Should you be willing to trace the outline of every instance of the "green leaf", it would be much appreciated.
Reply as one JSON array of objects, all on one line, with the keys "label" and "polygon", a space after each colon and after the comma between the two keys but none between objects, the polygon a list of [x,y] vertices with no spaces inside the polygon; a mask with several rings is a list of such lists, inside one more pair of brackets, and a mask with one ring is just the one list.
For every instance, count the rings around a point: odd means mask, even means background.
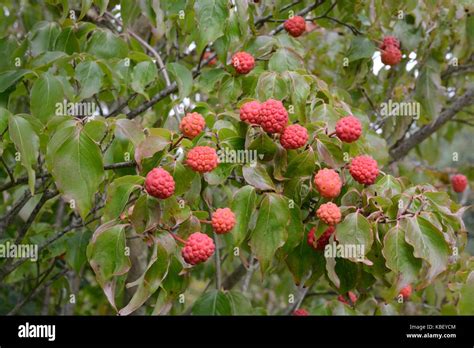
[{"label": "green leaf", "polygon": [[149,61],[143,61],[135,66],[132,72],[132,82],[131,86],[134,91],[143,95],[149,100],[149,97],[145,90],[146,87],[157,78],[158,72],[156,66],[153,62]]},{"label": "green leaf", "polygon": [[41,21],[36,23],[32,29],[29,34],[30,45],[31,51],[34,56],[47,51],[52,51],[57,38],[60,34],[61,30],[58,24],[54,22]]},{"label": "green leaf", "polygon": [[232,309],[231,304],[227,296],[223,292],[216,290],[211,290],[198,299],[193,306],[192,311],[192,315],[232,315]]},{"label": "green leaf", "polygon": [[275,72],[264,72],[259,75],[256,90],[256,95],[259,100],[266,100],[271,98],[275,99],[280,100],[286,97],[288,93],[287,84],[283,78],[279,74]]},{"label": "green leaf", "polygon": [[301,243],[303,239],[304,233],[304,228],[302,216],[300,207],[296,203],[292,201],[288,200],[288,204],[290,213],[290,218],[289,223],[287,227],[288,234],[288,238],[284,246],[284,250],[287,252],[293,249]]},{"label": "green leaf", "polygon": [[289,87],[291,99],[291,103],[295,106],[295,117],[290,113],[290,118],[294,120],[300,120],[304,124],[306,121],[306,102],[308,97],[310,93],[310,86],[305,77],[295,72],[289,71],[285,71],[282,75],[286,83]]},{"label": "green leaf", "polygon": [[195,19],[197,26],[199,37],[198,52],[201,52],[205,45],[211,43],[224,34],[225,30],[225,22],[229,15],[227,5],[227,1],[223,0],[201,0],[195,2],[194,6],[195,12]]},{"label": "green leaf", "polygon": [[49,73],[44,73],[40,78],[35,81],[31,90],[30,97],[31,98],[30,105],[32,115],[40,120],[45,125],[56,113],[57,105],[63,103],[64,97],[63,87],[60,81]]},{"label": "green leaf", "polygon": [[440,90],[442,89],[441,84],[439,65],[434,59],[429,59],[422,67],[420,74],[416,81],[415,92],[414,98],[420,103],[424,111],[423,116],[427,117],[428,120],[436,118],[441,108],[442,98],[441,100]]},{"label": "green leaf", "polygon": [[159,202],[148,195],[141,195],[135,203],[133,209],[131,216],[129,218],[131,222],[136,233],[143,233],[144,231],[156,228],[160,218],[161,214],[161,210]]},{"label": "green leaf", "polygon": [[143,141],[145,140],[145,135],[141,126],[136,120],[122,119],[116,120],[116,136],[124,138],[132,142],[132,144],[136,147]]},{"label": "green leaf", "polygon": [[128,28],[130,27],[132,22],[136,20],[141,13],[140,5],[140,1],[130,0],[120,0],[121,10],[121,14],[123,21],[124,26]]},{"label": "green leaf", "polygon": [[283,72],[296,70],[304,68],[304,62],[302,58],[293,50],[287,47],[283,47],[278,49],[272,56],[268,64],[268,70],[273,71],[284,73]]},{"label": "green leaf", "polygon": [[252,315],[253,311],[252,305],[248,298],[242,293],[237,291],[229,291],[226,296],[230,304],[231,310],[232,315]]},{"label": "green leaf", "polygon": [[94,2],[99,8],[99,15],[102,16],[105,12],[107,9],[108,3],[109,5],[109,0],[95,0]]},{"label": "green leaf", "polygon": [[171,73],[176,81],[178,86],[180,100],[186,97],[191,93],[193,85],[193,77],[191,71],[184,66],[178,63],[170,63],[166,65],[167,70]]},{"label": "green leaf", "polygon": [[75,77],[79,82],[81,86],[79,97],[79,100],[85,99],[90,97],[97,93],[101,90],[103,73],[101,69],[97,63],[93,61],[84,61],[77,65],[75,72]]},{"label": "green leaf", "polygon": [[268,270],[271,265],[275,252],[284,245],[288,237],[288,233],[286,228],[290,215],[288,204],[287,200],[278,194],[266,193],[260,205],[256,226],[251,236],[250,245],[252,250],[259,262],[262,275]]},{"label": "green leaf", "polygon": [[340,244],[341,245],[354,251],[358,251],[360,247],[364,247],[364,255],[354,255],[348,259],[355,261],[363,261],[363,257],[370,251],[374,240],[374,237],[371,225],[363,215],[359,213],[352,213],[347,215],[343,221],[336,226],[336,237]]},{"label": "green leaf", "polygon": [[419,276],[419,273],[421,269],[422,263],[421,259],[415,258],[413,254],[413,247],[405,242],[405,231],[398,226],[395,226],[387,232],[384,238],[382,253],[386,261],[386,266],[394,272],[395,272],[397,276],[398,290],[409,284],[413,283]]},{"label": "green leaf", "polygon": [[92,4],[92,0],[82,0],[81,3],[81,10],[80,14],[78,18],[79,21],[86,15],[90,8]]},{"label": "green leaf", "polygon": [[388,197],[392,197],[396,195],[401,193],[402,188],[399,180],[390,175],[386,175],[382,177],[372,186],[372,188],[379,196]]},{"label": "green leaf", "polygon": [[133,191],[141,188],[144,182],[144,178],[140,176],[136,175],[127,175],[116,179],[111,183],[107,191],[107,197],[103,217],[104,221],[109,221],[119,217],[126,205],[128,201],[130,196]]},{"label": "green leaf", "polygon": [[106,223],[98,228],[94,233],[87,248],[87,259],[96,276],[98,282],[104,291],[110,303],[115,307],[115,282],[112,278],[116,276],[124,275],[129,271],[131,264],[129,257],[126,254],[126,246],[125,229],[126,225],[117,225]]},{"label": "green leaf", "polygon": [[348,55],[349,62],[353,62],[360,59],[368,58],[372,57],[376,49],[374,44],[371,40],[364,36],[355,36],[352,40],[351,46]]},{"label": "green leaf", "polygon": [[[198,174],[192,170],[188,167],[179,162],[175,161],[172,165],[169,171],[173,177],[175,181],[175,190],[174,195],[179,196],[183,194],[189,190],[191,186],[193,180]],[[169,167],[164,167],[167,169]]]},{"label": "green leaf", "polygon": [[10,115],[8,125],[10,136],[14,144],[16,149],[20,154],[20,161],[27,171],[29,187],[32,194],[35,192],[35,183],[36,177],[34,167],[37,161],[39,153],[39,138],[32,126],[26,119],[18,115],[16,116]]},{"label": "green leaf", "polygon": [[84,132],[81,126],[77,126],[74,128],[70,127],[61,129],[55,133],[48,145],[47,155],[51,173],[61,194],[68,200],[73,200],[76,208],[79,212],[81,217],[85,218],[93,206],[95,194],[104,178],[103,160],[99,146]]},{"label": "green leaf", "polygon": [[243,176],[247,183],[253,186],[258,189],[263,190],[275,190],[274,184],[271,178],[263,166],[257,163],[255,166],[246,165],[242,167]]},{"label": "green leaf", "polygon": [[116,58],[118,59],[127,57],[128,52],[128,48],[126,43],[120,38],[108,30],[96,30],[92,35],[88,42],[87,47],[87,52],[99,58],[107,59],[111,59]]},{"label": "green leaf", "polygon": [[474,271],[471,271],[468,276],[466,281],[463,285],[460,291],[460,296],[458,306],[460,316],[461,315],[474,315],[474,305],[473,307],[474,299]]},{"label": "green leaf", "polygon": [[92,235],[91,231],[87,229],[82,229],[84,230],[75,231],[69,235],[69,237],[66,241],[67,249],[65,257],[66,262],[79,274],[84,265],[87,260],[86,254],[86,250],[90,239]]},{"label": "green leaf", "polygon": [[0,73],[0,93],[4,92],[6,90],[13,85],[24,76],[32,71],[24,69],[19,69],[17,70],[11,70]]},{"label": "green leaf", "polygon": [[289,161],[285,175],[285,177],[289,178],[293,178],[299,176],[303,177],[306,176],[310,176],[314,173],[316,165],[316,158],[313,150],[310,146],[308,149],[292,157]]},{"label": "green leaf", "polygon": [[414,247],[414,256],[417,258],[421,258],[427,261],[429,265],[429,269],[425,279],[429,283],[439,274],[446,270],[450,251],[442,232],[425,218],[424,219],[425,214],[422,214],[417,217],[411,217],[402,219],[400,226],[405,232],[405,236],[406,242]]},{"label": "green leaf", "polygon": [[129,303],[123,308],[119,312],[120,315],[128,315],[136,310],[145,303],[148,298],[155,293],[158,288],[167,274],[171,260],[170,255],[174,250],[176,246],[174,241],[170,235],[161,235],[155,244],[154,250],[149,263],[145,272],[135,283],[138,283],[138,287]]},{"label": "green leaf", "polygon": [[232,76],[225,76],[221,85],[218,92],[218,96],[219,100],[223,103],[233,102],[233,101],[238,99],[238,98],[242,93],[242,80],[236,77]]},{"label": "green leaf", "polygon": [[303,240],[297,247],[289,251],[285,260],[289,270],[293,276],[294,281],[297,286],[301,285],[301,281],[305,281],[305,286],[309,286],[320,277],[324,274],[325,266],[325,259],[322,252],[318,252],[314,250]]},{"label": "green leaf", "polygon": [[253,214],[254,214],[256,205],[256,196],[255,189],[250,186],[243,186],[233,196],[231,209],[238,218],[232,232],[233,239],[234,243],[234,247],[238,247],[247,237],[249,229],[249,224]]}]

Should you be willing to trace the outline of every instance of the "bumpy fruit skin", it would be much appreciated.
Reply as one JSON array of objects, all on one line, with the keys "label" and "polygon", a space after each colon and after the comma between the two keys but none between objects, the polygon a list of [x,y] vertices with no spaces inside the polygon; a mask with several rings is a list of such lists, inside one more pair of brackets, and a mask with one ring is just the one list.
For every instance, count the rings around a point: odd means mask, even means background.
[{"label": "bumpy fruit skin", "polygon": [[314,184],[316,188],[322,197],[329,198],[333,198],[337,197],[340,193],[342,185],[342,182],[339,175],[335,170],[325,168],[318,171],[314,178]]},{"label": "bumpy fruit skin", "polygon": [[268,100],[261,104],[259,118],[260,116],[260,124],[265,131],[269,133],[279,133],[283,132],[288,122],[288,114],[286,110],[281,101],[276,100],[272,99],[268,99]]},{"label": "bumpy fruit skin", "polygon": [[412,292],[412,286],[410,285],[408,285],[401,289],[399,294],[403,297],[404,300],[406,300],[411,296]]},{"label": "bumpy fruit skin", "polygon": [[250,72],[254,67],[255,66],[255,62],[254,57],[250,54],[246,52],[236,52],[238,53],[234,54],[231,60],[232,64],[236,71],[240,74],[246,74]]},{"label": "bumpy fruit skin", "polygon": [[381,58],[382,62],[387,65],[393,66],[397,64],[401,61],[402,56],[401,52],[397,47],[393,46],[388,46],[382,51]]},{"label": "bumpy fruit skin", "polygon": [[289,19],[284,22],[284,28],[290,35],[294,37],[298,37],[302,35],[305,32],[306,28],[306,23],[304,18],[300,16],[293,16],[293,17]]},{"label": "bumpy fruit skin", "polygon": [[[214,54],[210,51],[206,51],[203,56],[203,60],[206,60]],[[214,58],[210,60],[207,64],[207,65],[211,66],[215,66],[217,62],[217,58],[214,57]]]},{"label": "bumpy fruit skin", "polygon": [[182,250],[182,254],[183,258],[188,264],[195,265],[204,262],[211,257],[215,250],[215,245],[213,241],[210,237],[205,234],[197,232],[190,235],[187,240]]},{"label": "bumpy fruit skin", "polygon": [[468,180],[467,180],[466,176],[465,176],[461,174],[456,174],[451,177],[451,181],[452,187],[454,191],[459,193],[464,191],[466,188],[468,184]]},{"label": "bumpy fruit skin", "polygon": [[299,309],[298,309],[293,312],[293,316],[309,316],[309,312],[306,310],[301,308]]},{"label": "bumpy fruit skin", "polygon": [[360,183],[366,185],[370,185],[374,183],[379,173],[378,165],[376,161],[371,157],[367,155],[361,155],[352,159],[349,169],[350,173],[355,180]]},{"label": "bumpy fruit skin", "polygon": [[307,142],[309,137],[308,132],[306,128],[297,124],[286,127],[281,136],[280,141],[281,145],[286,149],[296,149],[304,146]]},{"label": "bumpy fruit skin", "polygon": [[315,228],[312,228],[309,233],[307,238],[307,242],[309,246],[318,251],[324,251],[325,247],[329,242],[329,240],[331,236],[335,231],[335,227],[333,226],[329,226],[323,233],[316,241],[315,234]]},{"label": "bumpy fruit skin", "polygon": [[224,234],[230,232],[235,225],[236,224],[235,215],[229,208],[219,208],[213,213],[211,223],[214,230],[217,234]]},{"label": "bumpy fruit skin", "polygon": [[216,152],[213,148],[206,146],[196,146],[188,152],[186,159],[186,163],[191,169],[200,173],[210,172],[217,167],[218,163],[218,157]]},{"label": "bumpy fruit skin", "polygon": [[331,226],[335,225],[341,221],[341,213],[339,207],[335,204],[331,202],[327,202],[329,203],[322,204],[318,209],[316,213],[317,217],[321,220],[326,224],[330,226]]},{"label": "bumpy fruit skin", "polygon": [[397,48],[400,49],[400,42],[396,37],[392,36],[385,36],[382,43],[380,46],[380,49],[385,50],[387,47],[392,46]]},{"label": "bumpy fruit skin", "polygon": [[342,141],[347,143],[351,143],[357,140],[360,136],[362,132],[362,126],[360,121],[356,117],[352,116],[348,116],[339,120],[336,124],[336,134],[338,138]]},{"label": "bumpy fruit skin", "polygon": [[145,181],[145,189],[149,195],[161,199],[165,199],[173,195],[175,188],[175,182],[172,176],[167,171],[162,168],[153,168],[147,175]]},{"label": "bumpy fruit skin", "polygon": [[240,119],[245,122],[251,124],[260,124],[260,103],[257,101],[252,101],[243,104],[240,109]]},{"label": "bumpy fruit skin", "polygon": [[180,131],[188,138],[192,139],[201,133],[205,126],[205,121],[201,114],[195,112],[187,113],[185,117],[181,121],[179,127]]}]

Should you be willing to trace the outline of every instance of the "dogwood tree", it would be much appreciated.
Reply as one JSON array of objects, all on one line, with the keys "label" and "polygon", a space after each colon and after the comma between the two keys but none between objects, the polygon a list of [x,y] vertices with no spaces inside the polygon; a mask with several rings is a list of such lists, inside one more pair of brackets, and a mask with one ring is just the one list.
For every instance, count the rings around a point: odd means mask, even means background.
[{"label": "dogwood tree", "polygon": [[0,185],[0,311],[4,314],[288,315],[377,314],[473,314],[474,302],[474,261],[467,250],[468,234],[463,218],[470,196],[469,183],[474,177],[472,158],[465,143],[472,142],[474,9],[469,1],[355,1],[321,0],[270,1],[224,0],[164,1],[155,0],[5,1],[0,10],[0,148],[1,156]]}]

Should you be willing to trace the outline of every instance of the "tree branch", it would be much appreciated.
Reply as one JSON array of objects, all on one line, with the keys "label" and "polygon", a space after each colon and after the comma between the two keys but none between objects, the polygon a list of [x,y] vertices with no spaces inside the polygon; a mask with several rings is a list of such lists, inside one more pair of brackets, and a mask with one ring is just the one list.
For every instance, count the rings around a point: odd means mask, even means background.
[{"label": "tree branch", "polygon": [[391,148],[389,152],[392,158],[391,164],[407,155],[409,151],[415,147],[426,139],[440,128],[447,122],[453,118],[458,112],[466,106],[472,105],[474,102],[474,87],[466,91],[463,95],[455,99],[453,103],[446,109],[442,111],[438,117],[431,123],[422,127],[407,139],[398,143],[395,147]]}]

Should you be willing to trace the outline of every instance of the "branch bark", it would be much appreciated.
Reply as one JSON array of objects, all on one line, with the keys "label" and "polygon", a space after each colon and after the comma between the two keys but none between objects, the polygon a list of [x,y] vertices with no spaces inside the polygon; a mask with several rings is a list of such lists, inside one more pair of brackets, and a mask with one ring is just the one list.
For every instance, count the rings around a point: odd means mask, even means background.
[{"label": "branch bark", "polygon": [[455,99],[453,103],[449,107],[442,111],[438,117],[431,123],[422,127],[407,139],[399,143],[389,151],[392,159],[391,163],[399,160],[408,154],[411,149],[412,149],[422,142],[439,129],[447,122],[453,118],[457,113],[465,107],[474,104],[474,88],[470,88],[461,96]]}]

